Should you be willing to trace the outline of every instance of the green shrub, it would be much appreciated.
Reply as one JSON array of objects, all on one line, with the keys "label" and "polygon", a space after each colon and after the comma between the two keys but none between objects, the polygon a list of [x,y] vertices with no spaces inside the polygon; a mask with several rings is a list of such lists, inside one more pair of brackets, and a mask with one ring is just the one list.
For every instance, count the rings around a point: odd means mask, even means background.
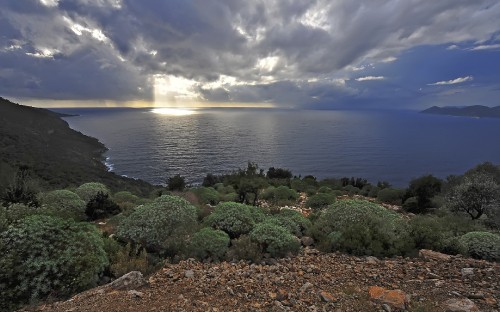
[{"label": "green shrub", "polygon": [[139,204],[143,202],[143,200],[137,196],[128,191],[121,191],[116,193],[112,196],[112,200],[117,203],[119,204],[124,203],[128,203]]},{"label": "green shrub", "polygon": [[279,213],[268,218],[267,221],[272,222],[285,228],[292,234],[295,236],[300,237],[307,234],[311,226],[311,222],[301,214],[299,212],[289,209],[282,209]]},{"label": "green shrub", "polygon": [[410,233],[415,243],[415,247],[418,249],[429,249],[449,254],[458,254],[462,251],[458,242],[459,235],[456,231],[456,227],[459,227],[463,230],[468,227],[456,224],[457,220],[456,218],[441,217],[430,215],[417,215],[411,219],[409,223],[410,227]]},{"label": "green shrub", "polygon": [[469,232],[461,237],[459,241],[465,250],[468,255],[474,258],[487,260],[492,261],[500,261],[500,235],[492,233],[486,232]]},{"label": "green shrub", "polygon": [[192,192],[196,195],[198,199],[201,204],[206,204],[215,205],[219,203],[220,199],[220,195],[214,188],[210,187],[198,187],[200,188],[193,189]]},{"label": "green shrub", "polygon": [[280,186],[276,187],[270,186],[261,194],[261,198],[270,201],[275,204],[282,205],[280,204],[285,204],[293,202],[297,200],[299,196],[295,190],[291,189],[286,186]]},{"label": "green shrub", "polygon": [[366,196],[370,197],[371,198],[376,198],[378,197],[378,193],[379,193],[381,189],[379,187],[375,186],[373,187],[371,187],[371,188]]},{"label": "green shrub", "polygon": [[154,266],[150,265],[148,261],[148,256],[146,250],[138,246],[134,246],[130,243],[125,246],[120,245],[118,242],[111,238],[104,238],[104,248],[108,256],[110,264],[109,270],[113,277],[117,278],[132,271],[139,271],[145,275],[152,273],[154,269]]},{"label": "green shrub", "polygon": [[335,202],[335,196],[332,194],[320,193],[309,197],[306,201],[305,206],[314,209],[320,209],[325,207]]},{"label": "green shrub", "polygon": [[318,193],[331,193],[332,191],[333,190],[329,187],[327,186],[323,186],[318,189]]},{"label": "green shrub", "polygon": [[321,248],[328,251],[339,250],[358,255],[390,256],[399,255],[403,255],[410,251],[413,246],[411,238],[409,236],[409,230],[407,225],[400,215],[381,206],[367,201],[359,200],[341,200],[336,202],[324,211],[320,215],[313,226],[312,231],[314,237]]},{"label": "green shrub", "polygon": [[77,194],[68,190],[56,190],[44,194],[40,196],[40,201],[43,207],[52,215],[66,219],[73,219],[77,221],[85,220],[86,218],[85,212],[86,202],[81,199]]},{"label": "green shrub", "polygon": [[347,185],[343,187],[342,190],[346,191],[350,197],[351,196],[356,195],[360,193],[360,189],[359,188],[352,185]]},{"label": "green shrub", "polygon": [[377,200],[380,202],[395,205],[401,205],[402,203],[402,199],[405,193],[405,191],[404,190],[388,188],[386,188],[379,191],[377,196]]},{"label": "green shrub", "polygon": [[250,234],[251,239],[260,244],[263,251],[269,253],[273,257],[280,257],[285,256],[289,253],[297,253],[300,248],[300,242],[296,237],[289,233],[289,231],[283,227],[270,222],[266,221],[259,224],[257,224]]},{"label": "green shrub", "polygon": [[201,260],[208,258],[210,258],[213,260],[221,260],[225,255],[228,249],[229,244],[230,240],[229,236],[224,232],[219,230],[215,230],[211,228],[203,228],[198,232],[194,234],[189,247],[189,254]]},{"label": "green shrub", "polygon": [[418,198],[416,197],[409,197],[409,198],[405,200],[402,206],[402,208],[406,211],[418,211]]},{"label": "green shrub", "polygon": [[89,182],[91,183],[87,183],[83,184],[76,189],[75,192],[86,204],[92,199],[100,192],[104,194],[108,194],[108,196],[110,192],[109,190],[104,184],[95,182]]},{"label": "green shrub", "polygon": [[10,226],[7,231],[0,234],[0,278],[0,292],[2,296],[0,308],[5,309],[10,309],[20,304],[35,302],[48,296],[63,297],[96,285],[99,276],[109,263],[103,247],[103,241],[93,225],[39,215],[37,216],[30,216]]},{"label": "green shrub", "polygon": [[16,203],[11,205],[7,207],[2,207],[4,218],[5,218],[3,222],[7,225],[9,225],[17,221],[29,216],[39,214],[43,214],[41,213],[45,211],[41,208],[37,208],[32,206],[28,206],[24,204]]},{"label": "green shrub", "polygon": [[210,227],[224,231],[232,238],[236,238],[243,234],[249,233],[254,227],[258,223],[264,220],[265,216],[262,210],[259,208],[243,204],[231,202],[224,203],[220,203],[215,209],[214,212],[205,219],[205,224]]},{"label": "green shrub", "polygon": [[237,201],[239,197],[237,193],[233,192],[234,193],[230,193],[223,195],[222,200],[226,202],[233,202]]},{"label": "green shrub", "polygon": [[249,235],[242,235],[237,239],[233,239],[231,242],[231,246],[228,251],[226,255],[227,260],[231,261],[234,260],[249,260],[253,262],[259,262],[262,258],[262,253],[261,246],[257,241],[253,241]]},{"label": "green shrub", "polygon": [[135,243],[140,244],[150,250],[170,255],[174,255],[178,253],[187,242],[189,235],[196,230],[197,224],[197,212],[196,208],[180,197],[164,195],[150,203],[137,207],[135,211],[122,221],[117,228],[117,236]]}]

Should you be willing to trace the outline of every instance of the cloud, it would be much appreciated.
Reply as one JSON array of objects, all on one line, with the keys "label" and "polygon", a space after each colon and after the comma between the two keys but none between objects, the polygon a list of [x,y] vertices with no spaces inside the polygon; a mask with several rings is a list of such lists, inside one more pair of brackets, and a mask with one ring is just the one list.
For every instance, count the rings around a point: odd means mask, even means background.
[{"label": "cloud", "polygon": [[442,85],[451,85],[458,84],[474,80],[472,76],[465,76],[467,77],[462,77],[451,80],[445,81],[441,81],[429,84],[427,84],[431,86]]},{"label": "cloud", "polygon": [[[423,46],[462,46],[471,42],[493,42],[500,31],[500,4],[497,0],[385,1],[343,0],[251,0],[172,0],[168,1],[146,0],[56,0],[20,1],[0,0],[0,92],[5,96],[64,99],[134,99],[153,100],[156,93],[167,102],[187,98],[191,101],[233,101],[272,102],[278,105],[306,105],[310,103],[356,99],[363,94],[375,94],[354,82],[380,80],[389,76],[391,84],[398,75],[381,71],[399,66],[407,51]],[[353,82],[337,87],[331,82],[337,79]],[[495,45],[481,45],[472,49],[481,50]],[[387,85],[395,90],[402,87]],[[183,90],[173,91],[176,86]]]},{"label": "cloud", "polygon": [[490,45],[481,45],[474,47],[469,50],[473,51],[488,50],[499,50],[500,48],[500,44],[492,44]]},{"label": "cloud", "polygon": [[368,81],[372,81],[383,80],[386,78],[382,76],[367,76],[365,77],[356,78],[355,80],[359,82]]}]

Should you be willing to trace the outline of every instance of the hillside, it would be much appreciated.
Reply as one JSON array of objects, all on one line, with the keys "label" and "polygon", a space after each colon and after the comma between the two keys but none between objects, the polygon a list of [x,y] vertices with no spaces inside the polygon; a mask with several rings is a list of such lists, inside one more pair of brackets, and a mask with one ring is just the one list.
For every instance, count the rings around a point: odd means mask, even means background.
[{"label": "hillside", "polygon": [[10,180],[19,166],[28,166],[42,189],[64,188],[70,186],[77,186],[86,182],[95,181],[104,183],[114,190],[128,190],[142,194],[148,194],[154,187],[146,182],[122,177],[108,171],[102,161],[106,147],[96,139],[85,135],[70,128],[67,122],[61,119],[59,114],[43,109],[25,106],[13,103],[0,97],[0,187],[4,187]]},{"label": "hillside", "polygon": [[480,117],[500,118],[500,106],[493,107],[489,107],[480,105],[473,105],[475,106],[457,107],[442,107],[434,106],[423,111],[420,113],[444,115],[455,116]]},{"label": "hillside", "polygon": [[[148,285],[141,287],[130,286],[126,288],[110,285],[103,286],[74,296],[71,300],[37,307],[35,311],[236,311],[445,311],[498,311],[499,306],[500,287],[497,273],[500,267],[495,263],[423,251],[420,258],[400,258],[380,260],[373,257],[357,257],[336,253],[326,254],[307,248],[302,254],[294,257],[268,261],[270,265],[250,264],[243,262],[202,263],[192,260],[182,261],[178,264],[168,264],[161,270],[150,277]],[[462,305],[462,309],[450,309]],[[464,309],[468,304],[470,309]]]}]

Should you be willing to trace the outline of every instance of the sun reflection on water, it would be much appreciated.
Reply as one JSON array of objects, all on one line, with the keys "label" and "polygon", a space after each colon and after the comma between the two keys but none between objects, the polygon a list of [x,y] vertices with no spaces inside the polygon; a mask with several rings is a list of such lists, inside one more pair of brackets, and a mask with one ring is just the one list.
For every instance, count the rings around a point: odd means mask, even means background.
[{"label": "sun reflection on water", "polygon": [[183,116],[192,115],[196,113],[196,111],[187,109],[171,108],[155,108],[150,111],[156,114],[158,114],[172,116]]}]

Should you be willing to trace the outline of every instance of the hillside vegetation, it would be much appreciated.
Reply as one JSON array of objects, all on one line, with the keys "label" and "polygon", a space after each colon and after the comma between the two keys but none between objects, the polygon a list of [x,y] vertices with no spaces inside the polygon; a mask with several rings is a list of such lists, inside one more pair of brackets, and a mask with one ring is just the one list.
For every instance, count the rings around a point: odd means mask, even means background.
[{"label": "hillside vegetation", "polygon": [[83,183],[91,181],[103,182],[113,190],[128,190],[143,194],[148,194],[155,188],[146,182],[122,177],[109,172],[102,162],[106,147],[96,139],[85,135],[70,128],[66,122],[60,118],[59,114],[45,109],[35,108],[16,104],[0,97],[0,188],[5,188],[14,178],[19,167],[28,168],[31,176],[41,189],[50,189],[77,186]]}]

